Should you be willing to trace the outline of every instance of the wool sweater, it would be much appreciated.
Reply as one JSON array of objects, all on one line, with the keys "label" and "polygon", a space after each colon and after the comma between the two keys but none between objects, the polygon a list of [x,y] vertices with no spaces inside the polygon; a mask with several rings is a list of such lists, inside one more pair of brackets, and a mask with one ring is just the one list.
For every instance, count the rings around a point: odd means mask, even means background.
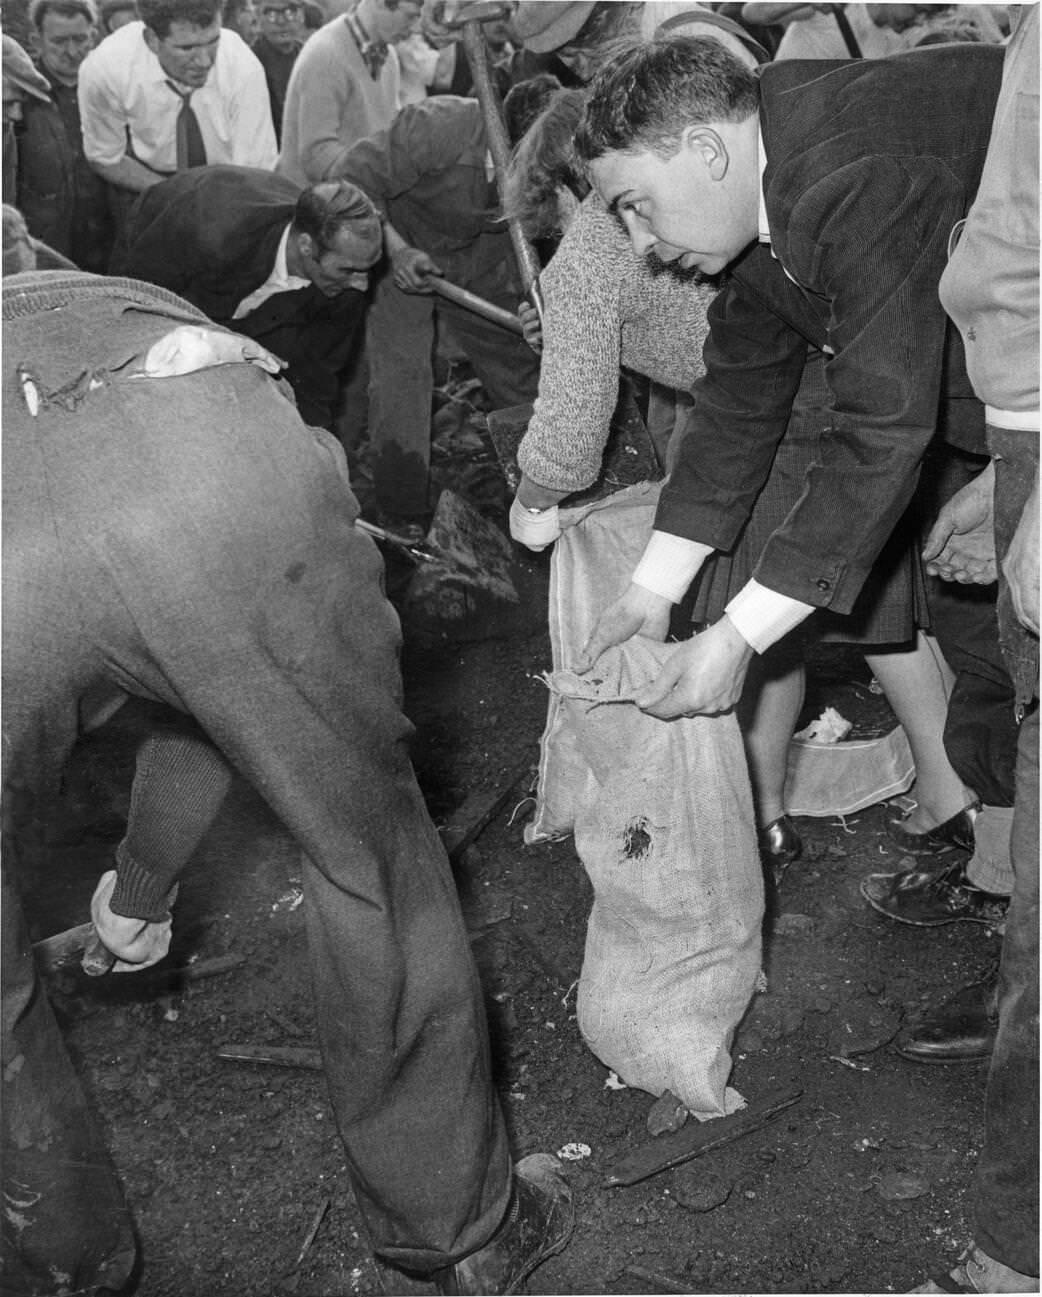
[{"label": "wool sweater", "polygon": [[283,113],[281,147],[277,169],[301,186],[340,177],[343,158],[353,144],[389,126],[397,111],[400,79],[398,57],[392,45],[378,77],[373,79],[363,60],[350,29],[342,14],[315,32],[303,46],[290,76]]},{"label": "wool sweater", "polygon": [[540,486],[570,492],[583,489],[596,480],[618,395],[620,366],[647,376],[669,388],[686,389],[703,373],[702,350],[708,331],[706,310],[718,291],[715,284],[653,264],[634,253],[628,240],[596,195],[590,195],[581,205],[541,280],[545,302],[539,390],[532,418],[519,449],[518,462],[523,472]]}]

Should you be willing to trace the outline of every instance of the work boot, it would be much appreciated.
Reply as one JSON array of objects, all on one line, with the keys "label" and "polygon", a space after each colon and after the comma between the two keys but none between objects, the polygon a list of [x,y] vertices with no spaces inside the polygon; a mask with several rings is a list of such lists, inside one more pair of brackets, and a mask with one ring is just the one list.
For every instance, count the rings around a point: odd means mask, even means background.
[{"label": "work boot", "polygon": [[574,1224],[572,1192],[563,1175],[561,1163],[550,1154],[534,1154],[524,1158],[515,1165],[513,1192],[506,1216],[487,1244],[461,1261],[436,1273],[433,1277],[439,1293],[488,1296],[521,1292],[524,1281],[543,1261],[562,1250],[570,1238]]},{"label": "work boot", "polygon": [[986,1061],[993,1051],[998,1028],[998,980],[996,973],[986,980],[965,986],[916,1024],[903,1029],[893,1042],[897,1054],[911,1061],[932,1064],[970,1063]]},{"label": "work boot", "polygon": [[909,815],[888,819],[887,832],[898,847],[905,852],[920,857],[936,857],[956,851],[972,853],[974,846],[974,821],[981,805],[976,801],[932,829],[919,833],[910,832],[904,825]]},{"label": "work boot", "polygon": [[965,861],[955,861],[939,870],[911,870],[867,875],[860,884],[861,896],[877,911],[896,921],[916,926],[931,927],[958,921],[977,922],[996,929],[1003,925],[1008,907],[1008,898],[978,890],[967,879]]}]

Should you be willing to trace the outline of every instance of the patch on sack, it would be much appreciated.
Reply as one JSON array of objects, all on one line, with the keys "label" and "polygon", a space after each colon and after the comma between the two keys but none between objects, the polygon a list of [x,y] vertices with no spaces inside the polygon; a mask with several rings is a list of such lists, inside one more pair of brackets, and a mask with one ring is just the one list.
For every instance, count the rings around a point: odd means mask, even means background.
[{"label": "patch on sack", "polygon": [[624,830],[623,839],[623,854],[628,859],[643,859],[651,849],[652,843],[651,835],[647,832],[648,822],[646,817],[641,816],[628,824]]}]

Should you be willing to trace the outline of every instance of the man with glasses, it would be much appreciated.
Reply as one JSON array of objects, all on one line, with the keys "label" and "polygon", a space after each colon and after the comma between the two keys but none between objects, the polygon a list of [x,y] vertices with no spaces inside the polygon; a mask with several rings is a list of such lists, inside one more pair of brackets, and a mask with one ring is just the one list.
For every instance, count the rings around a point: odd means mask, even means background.
[{"label": "man with glasses", "polygon": [[283,112],[290,76],[305,38],[305,17],[303,5],[295,0],[263,0],[257,11],[260,34],[251,48],[263,67],[267,82],[276,137],[280,143]]},{"label": "man with glasses", "polygon": [[381,257],[381,220],[371,201],[355,186],[346,182],[328,182],[303,190],[284,177],[255,169],[220,166],[189,171],[150,189],[130,213],[124,246],[113,260],[114,273],[153,283],[177,293],[216,321],[261,343],[283,361],[303,420],[315,426],[330,428],[342,372],[350,361],[364,315],[369,270]]},{"label": "man with glasses", "polygon": [[272,169],[277,152],[268,96],[262,68],[238,33],[222,28],[219,0],[140,0],[141,21],[128,23],[88,54],[79,72],[79,95],[85,155],[97,173],[111,185],[118,216],[124,218],[136,196],[175,172],[210,164],[232,164]]}]

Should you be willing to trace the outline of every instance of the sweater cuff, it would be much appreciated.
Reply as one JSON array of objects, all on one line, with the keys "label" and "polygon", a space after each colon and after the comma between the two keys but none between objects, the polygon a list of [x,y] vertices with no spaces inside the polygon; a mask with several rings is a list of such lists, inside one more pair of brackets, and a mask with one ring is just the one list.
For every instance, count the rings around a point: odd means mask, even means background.
[{"label": "sweater cuff", "polygon": [[115,887],[109,903],[113,913],[126,917],[139,919],[149,922],[165,922],[170,916],[167,886],[151,872],[128,855],[120,844],[115,853],[117,876]]}]

